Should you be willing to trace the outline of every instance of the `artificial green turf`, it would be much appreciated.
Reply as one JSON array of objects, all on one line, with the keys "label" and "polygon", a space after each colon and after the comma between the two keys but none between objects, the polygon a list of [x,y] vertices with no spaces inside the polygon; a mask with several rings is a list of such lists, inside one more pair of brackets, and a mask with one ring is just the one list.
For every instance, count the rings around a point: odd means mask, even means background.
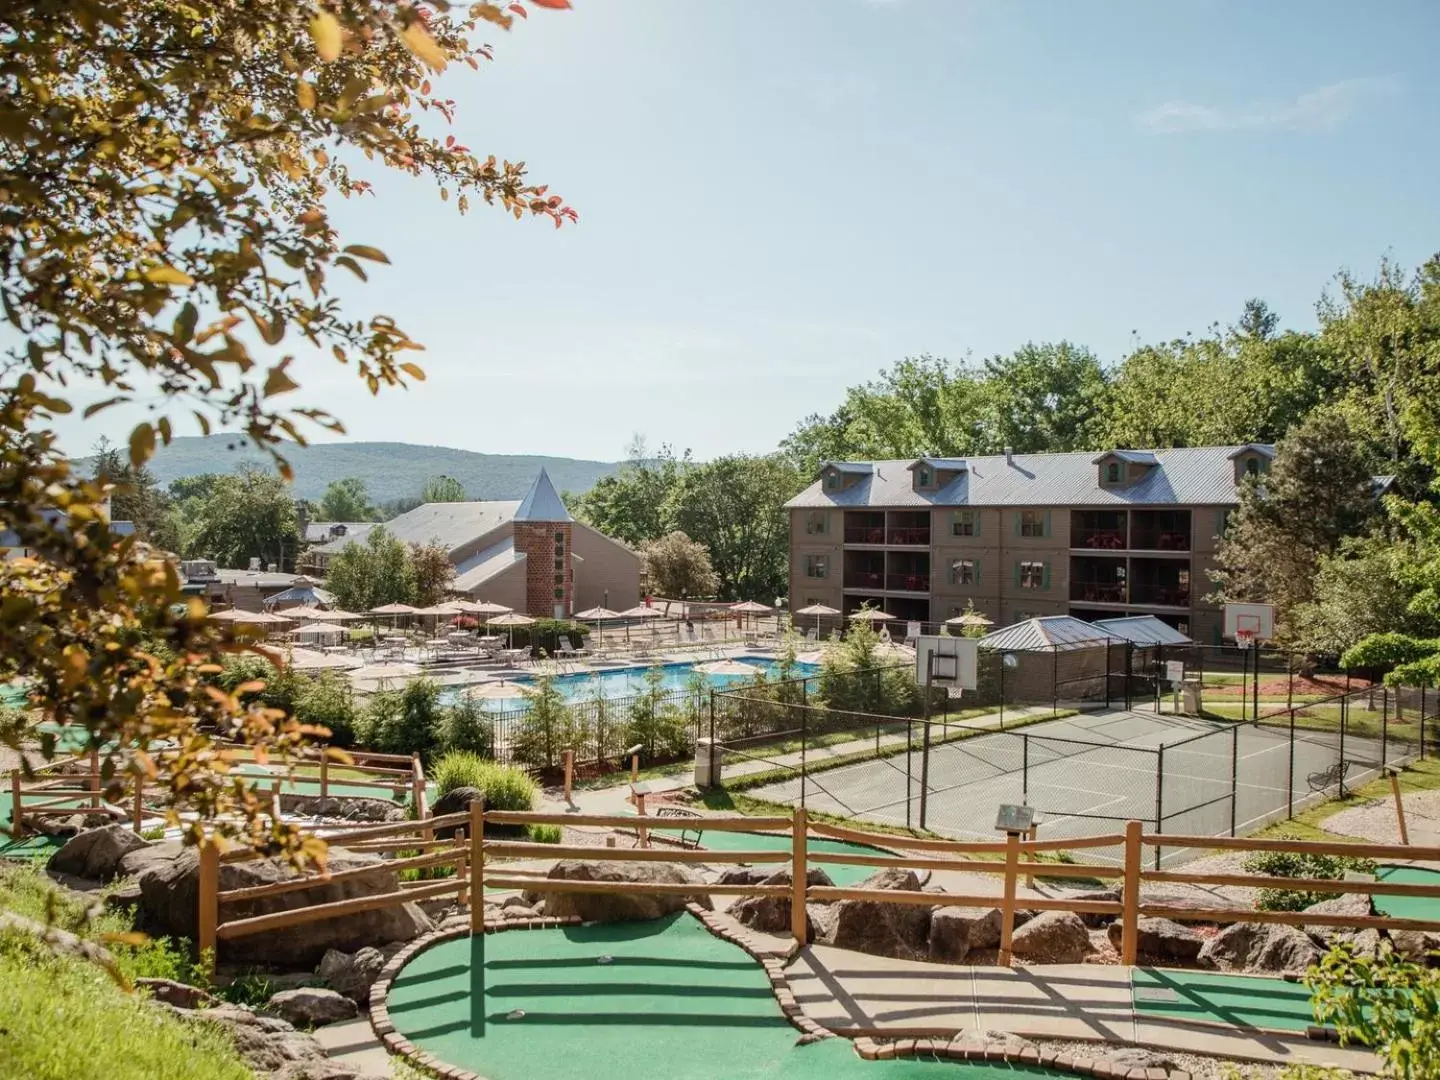
[{"label": "artificial green turf", "polygon": [[[1412,896],[1393,896],[1378,890],[1374,893],[1375,908],[1380,914],[1399,919],[1440,920],[1440,898]],[[1416,867],[1402,866],[1383,866],[1377,868],[1376,877],[1378,881],[1387,881],[1399,884],[1440,885],[1440,871]]]},{"label": "artificial green turf", "polygon": [[[823,856],[827,854],[856,854],[881,855],[890,854],[872,846],[836,840],[807,837],[807,862],[821,866],[838,887],[849,887],[877,871],[876,867],[850,865],[826,862]],[[700,842],[702,848],[718,851],[791,850],[793,842],[789,836],[760,833],[744,833],[712,830],[703,833]],[[774,864],[775,869],[781,869],[784,864]]]},{"label": "artificial green turf", "polygon": [[1041,1077],[1060,1074],[1000,1066],[911,1061],[863,1062],[848,1041],[836,1039],[796,1048],[798,1033],[780,1013],[762,968],[735,946],[714,937],[694,919],[682,913],[654,921],[500,933],[445,941],[417,955],[398,975],[387,996],[391,1020],[408,1040],[442,1060],[495,1080],[625,1080],[664,1073],[668,1080],[924,1080],[986,1080],[1022,1070]]},{"label": "artificial green turf", "polygon": [[[1186,1020],[1202,1020],[1233,1026],[1289,1031],[1304,1031],[1315,1023],[1309,990],[1302,984],[1281,979],[1175,970],[1135,969],[1132,978],[1133,1005],[1137,1013]],[[1148,998],[1146,991],[1170,991],[1179,1000],[1159,1001]]]},{"label": "artificial green turf", "polygon": [[[253,763],[246,763],[238,766],[237,771],[246,776],[261,779],[262,785],[266,777],[280,779],[282,792],[286,794],[308,796],[320,796],[322,787],[317,779],[308,779],[304,775],[292,776],[284,769],[274,769]],[[326,793],[328,797],[380,799],[404,804],[409,796],[409,784],[398,785],[399,794],[387,789],[359,786],[327,778]]]}]

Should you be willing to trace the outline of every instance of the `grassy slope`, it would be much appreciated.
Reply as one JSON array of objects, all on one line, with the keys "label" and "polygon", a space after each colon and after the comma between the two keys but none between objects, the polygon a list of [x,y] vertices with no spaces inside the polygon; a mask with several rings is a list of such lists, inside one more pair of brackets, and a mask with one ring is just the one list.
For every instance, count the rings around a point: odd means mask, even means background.
[{"label": "grassy slope", "polygon": [[[1255,835],[1263,837],[1284,837],[1304,840],[1359,841],[1364,839],[1328,831],[1324,825],[1329,818],[1359,801],[1388,797],[1392,793],[1389,779],[1378,778],[1354,790],[1349,798],[1331,800],[1308,808],[1297,814],[1294,819],[1273,824]],[[1412,764],[1400,773],[1402,796],[1411,792],[1440,789],[1440,760],[1429,759]]]}]

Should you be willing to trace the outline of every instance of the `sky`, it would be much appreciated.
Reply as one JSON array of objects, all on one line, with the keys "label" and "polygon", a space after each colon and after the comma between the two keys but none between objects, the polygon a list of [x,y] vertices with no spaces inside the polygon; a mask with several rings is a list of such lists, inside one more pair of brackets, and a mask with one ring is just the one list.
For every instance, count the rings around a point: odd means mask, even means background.
[{"label": "sky", "polygon": [[[476,152],[520,161],[579,211],[579,224],[560,229],[479,206],[462,218],[423,183],[375,172],[376,197],[339,203],[333,216],[346,242],[379,246],[393,263],[341,293],[351,312],[389,314],[425,346],[426,383],[373,400],[347,370],[321,360],[299,364],[297,403],[322,405],[344,420],[350,439],[406,441],[488,451],[619,459],[634,435],[703,457],[770,450],[808,414],[833,410],[847,388],[910,354],[979,360],[1036,341],[1070,339],[1115,364],[1139,341],[1163,340],[1236,320],[1246,297],[1261,296],[1290,328],[1313,327],[1315,301],[1341,267],[1369,278],[1384,255],[1412,268],[1439,249],[1440,70],[1433,62],[1440,7],[1431,0],[1366,5],[1315,0],[1063,3],[996,0],[782,0],[767,5],[695,0],[575,0],[571,12],[535,11],[512,31],[487,34],[496,58],[477,73],[455,65],[437,84],[457,102],[456,138]],[[65,445],[80,453],[102,432],[121,442],[134,415],[118,411],[60,428]]]}]

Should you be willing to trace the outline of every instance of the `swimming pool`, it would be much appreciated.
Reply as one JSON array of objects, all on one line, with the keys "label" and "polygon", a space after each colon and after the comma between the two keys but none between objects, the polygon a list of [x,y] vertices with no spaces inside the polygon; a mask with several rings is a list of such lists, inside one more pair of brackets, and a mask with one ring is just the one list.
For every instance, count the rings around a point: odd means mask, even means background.
[{"label": "swimming pool", "polygon": [[[614,669],[557,675],[554,680],[556,686],[568,701],[629,698],[642,693],[646,688],[647,666],[634,666]],[[525,709],[527,704],[521,688],[533,684],[533,677],[522,676],[505,680],[505,685],[515,687],[514,696],[497,696],[493,690],[478,696],[486,711],[507,711]],[[662,691],[680,691],[689,687],[695,668],[707,660],[659,664]],[[710,687],[733,688],[743,684],[755,676],[706,673],[705,678]],[[776,676],[779,664],[769,657],[741,656],[735,659],[772,677]],[[454,704],[470,687],[453,687],[441,691],[441,703]],[[818,674],[819,665],[795,663],[792,678]]]}]

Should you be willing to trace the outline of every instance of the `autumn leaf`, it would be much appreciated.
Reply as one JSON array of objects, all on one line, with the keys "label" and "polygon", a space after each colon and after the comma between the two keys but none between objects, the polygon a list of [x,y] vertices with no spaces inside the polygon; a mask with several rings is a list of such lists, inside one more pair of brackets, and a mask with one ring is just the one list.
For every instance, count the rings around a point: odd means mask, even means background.
[{"label": "autumn leaf", "polygon": [[340,26],[334,15],[324,11],[317,11],[310,21],[309,31],[320,58],[325,61],[333,61],[339,57],[342,44],[342,35]]},{"label": "autumn leaf", "polygon": [[400,369],[412,378],[418,381],[425,381],[426,377],[423,369],[414,363],[406,362],[399,365]]},{"label": "autumn leaf", "polygon": [[264,397],[271,397],[297,389],[299,385],[284,370],[289,362],[288,358],[269,370],[262,392]]},{"label": "autumn leaf", "polygon": [[301,108],[307,110],[313,110],[318,102],[314,86],[304,79],[297,79],[296,91],[297,101]]},{"label": "autumn leaf", "polygon": [[132,465],[137,468],[144,464],[153,455],[156,444],[156,437],[154,429],[148,423],[138,425],[131,433],[129,441],[129,451]]},{"label": "autumn leaf", "polygon": [[172,266],[162,265],[145,271],[144,276],[147,281],[153,284],[174,285],[178,286],[193,285],[195,280],[187,274]]},{"label": "autumn leaf", "polygon": [[529,0],[536,6],[553,10],[567,10],[573,8],[569,0]]},{"label": "autumn leaf", "polygon": [[404,45],[418,58],[437,71],[444,71],[448,63],[445,54],[436,43],[422,23],[417,20],[406,27],[399,34]]},{"label": "autumn leaf", "polygon": [[343,249],[345,253],[377,262],[388,264],[390,261],[383,251],[367,245],[348,245]]}]

